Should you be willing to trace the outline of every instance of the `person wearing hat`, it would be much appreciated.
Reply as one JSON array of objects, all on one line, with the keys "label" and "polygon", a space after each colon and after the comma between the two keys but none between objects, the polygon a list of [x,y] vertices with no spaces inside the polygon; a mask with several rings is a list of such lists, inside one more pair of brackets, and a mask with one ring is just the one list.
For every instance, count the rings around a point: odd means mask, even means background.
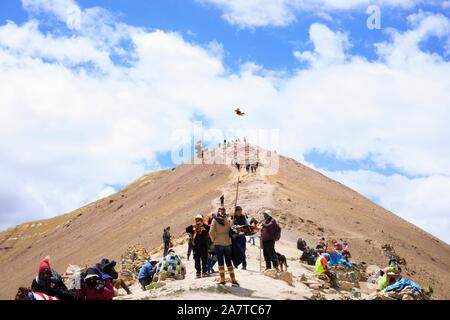
[{"label": "person wearing hat", "polygon": [[242,249],[243,256],[242,259],[242,269],[245,270],[247,269],[246,252],[246,242],[247,244],[245,232],[250,230],[248,221],[246,217],[243,213],[243,210],[241,206],[236,206],[235,211],[233,218],[232,226],[238,231],[234,239],[239,247]]},{"label": "person wearing hat", "polygon": [[186,230],[187,233],[192,235],[192,241],[193,253],[197,278],[204,277],[208,276],[207,275],[208,245],[208,234],[210,230],[210,227],[204,223],[204,217],[200,214],[195,217],[195,223],[187,227]]},{"label": "person wearing hat", "polygon": [[146,262],[140,269],[138,276],[138,280],[140,283],[144,291],[146,290],[146,286],[148,286],[153,280],[153,276],[155,275],[157,267],[158,261],[153,259],[151,259]]},{"label": "person wearing hat", "polygon": [[264,220],[261,225],[262,225],[261,232],[261,238],[263,249],[263,253],[266,264],[266,270],[272,269],[272,263],[274,268],[278,270],[279,263],[278,260],[275,248],[275,240],[276,226],[277,222],[272,216],[272,212],[269,210],[265,210],[263,214]]},{"label": "person wearing hat", "polygon": [[329,262],[332,256],[328,253],[324,253],[318,257],[315,264],[315,269],[317,274],[325,274],[329,278],[332,288],[338,289],[339,287],[338,283],[337,282],[336,275],[331,271],[329,266],[328,265]]},{"label": "person wearing hat", "polygon": [[227,266],[228,272],[230,276],[232,282],[232,286],[236,287],[240,286],[235,277],[234,268],[232,262],[232,246],[231,233],[232,231],[230,222],[226,215],[224,210],[220,210],[217,215],[213,217],[213,220],[211,224],[210,235],[211,240],[214,244],[214,246],[219,267],[219,271],[220,279],[219,285],[222,286],[226,284],[225,279],[225,263]]},{"label": "person wearing hat", "polygon": [[105,274],[99,275],[98,271],[94,268],[88,268],[83,283],[81,287],[77,292],[77,300],[112,300],[114,296],[114,292],[113,281],[111,277]]},{"label": "person wearing hat", "polygon": [[[118,290],[119,289],[121,288],[125,290],[127,294],[131,294],[131,292],[129,288],[123,279],[119,278],[119,274],[118,273],[115,269],[116,263],[117,265],[116,261],[107,259],[108,258],[103,258],[96,264],[96,268],[98,268],[102,273],[110,276],[113,280],[113,284],[114,288]],[[117,290],[116,295],[117,296],[118,295],[118,291]]]},{"label": "person wearing hat", "polygon": [[61,300],[74,300],[75,296],[73,292],[69,290],[64,283],[62,278],[60,274],[51,268],[50,263],[50,257],[48,256],[39,262],[38,274],[32,282],[31,289],[35,292],[39,292],[45,294],[49,296],[54,296]]}]

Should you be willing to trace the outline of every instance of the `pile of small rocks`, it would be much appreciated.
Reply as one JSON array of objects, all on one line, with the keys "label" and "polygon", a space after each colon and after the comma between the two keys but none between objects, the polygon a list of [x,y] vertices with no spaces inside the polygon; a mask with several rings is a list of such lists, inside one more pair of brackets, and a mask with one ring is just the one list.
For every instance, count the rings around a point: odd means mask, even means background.
[{"label": "pile of small rocks", "polygon": [[150,256],[146,249],[141,245],[131,245],[127,250],[123,256],[122,254],[121,261],[121,267],[120,276],[126,281],[130,283],[134,283],[140,268],[146,263]]}]

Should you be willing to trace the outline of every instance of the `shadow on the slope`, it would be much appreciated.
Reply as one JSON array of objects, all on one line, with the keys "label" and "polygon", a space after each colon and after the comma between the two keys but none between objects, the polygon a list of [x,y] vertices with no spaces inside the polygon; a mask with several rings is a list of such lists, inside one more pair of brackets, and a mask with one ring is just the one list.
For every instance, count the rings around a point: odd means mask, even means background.
[{"label": "shadow on the slope", "polygon": [[221,287],[217,287],[217,291],[221,293],[225,293],[240,297],[248,297],[254,299],[267,300],[268,298],[267,297],[259,296],[255,296],[252,294],[256,291],[254,290],[253,290],[241,287],[234,287],[225,286]]}]

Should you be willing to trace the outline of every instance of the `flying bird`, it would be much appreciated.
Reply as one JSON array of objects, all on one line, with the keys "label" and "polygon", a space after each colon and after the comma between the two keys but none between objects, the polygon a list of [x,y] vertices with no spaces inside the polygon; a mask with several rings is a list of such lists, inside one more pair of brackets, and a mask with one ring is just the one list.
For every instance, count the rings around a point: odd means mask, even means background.
[{"label": "flying bird", "polygon": [[235,108],[235,113],[239,116],[244,116],[247,114],[243,112],[239,109],[241,108],[237,108],[236,110]]}]

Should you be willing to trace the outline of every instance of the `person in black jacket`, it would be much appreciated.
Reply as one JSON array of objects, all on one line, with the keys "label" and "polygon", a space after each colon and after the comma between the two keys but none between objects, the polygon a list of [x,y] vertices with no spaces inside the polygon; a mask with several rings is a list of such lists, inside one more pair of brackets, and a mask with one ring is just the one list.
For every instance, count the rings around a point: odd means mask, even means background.
[{"label": "person in black jacket", "polygon": [[164,251],[163,255],[166,256],[168,253],[169,248],[170,250],[171,244],[171,240],[170,227],[168,227],[164,229],[162,238],[163,238]]},{"label": "person in black jacket", "polygon": [[242,255],[242,269],[245,270],[247,269],[246,252],[246,233],[249,233],[249,225],[248,221],[246,217],[243,213],[242,207],[236,205],[235,212],[233,218],[233,229],[237,233],[234,236],[234,240],[238,245],[241,249]]},{"label": "person in black jacket", "polygon": [[50,266],[50,257],[47,256],[40,262],[37,276],[32,282],[31,288],[33,292],[38,292],[42,293],[59,298],[61,300],[75,300],[75,293],[69,290],[64,283],[60,274],[52,269]]},{"label": "person in black jacket", "polygon": [[210,227],[204,223],[203,216],[198,214],[195,218],[195,224],[191,225],[186,228],[186,232],[192,235],[192,242],[195,264],[197,278],[204,277],[208,276],[207,275],[208,245],[208,240]]}]

